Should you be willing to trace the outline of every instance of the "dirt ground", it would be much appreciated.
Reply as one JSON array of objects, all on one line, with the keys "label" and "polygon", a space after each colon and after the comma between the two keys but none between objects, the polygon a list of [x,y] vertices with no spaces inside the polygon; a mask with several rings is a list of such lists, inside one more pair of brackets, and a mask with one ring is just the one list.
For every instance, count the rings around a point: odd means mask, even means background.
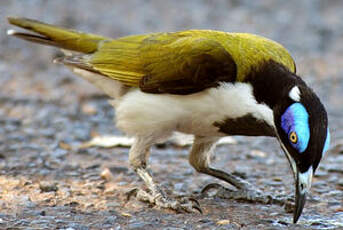
[{"label": "dirt ground", "polygon": [[[343,114],[343,5],[341,0],[237,1],[216,1],[198,0],[182,1],[133,0],[121,1],[62,0],[56,1],[34,0],[0,0],[0,123],[0,229],[117,229],[283,229],[343,229],[343,122],[341,118]],[[10,27],[6,21],[6,16],[24,16],[89,32],[115,37],[132,34],[162,31],[172,31],[195,28],[256,33],[278,41],[288,48],[296,60],[298,73],[318,94],[328,110],[332,141],[331,148],[321,163],[314,178],[310,196],[298,224],[292,224],[292,214],[279,205],[269,205],[234,201],[216,196],[198,197],[204,214],[178,214],[168,210],[160,210],[134,199],[126,200],[125,192],[143,184],[128,166],[128,148],[118,147],[109,149],[96,147],[78,148],[81,144],[96,136],[120,134],[112,122],[115,112],[107,101],[107,97],[88,83],[72,74],[68,69],[51,63],[52,58],[60,54],[57,50],[32,44],[6,36],[5,31]],[[285,197],[294,195],[293,178],[287,161],[274,138],[233,137],[238,143],[217,147],[214,166],[240,175],[261,190],[271,194]],[[206,184],[217,182],[229,186],[215,179],[198,173],[190,167],[187,160],[189,148],[167,144],[154,147],[150,161],[155,180],[175,195],[197,195]]]}]

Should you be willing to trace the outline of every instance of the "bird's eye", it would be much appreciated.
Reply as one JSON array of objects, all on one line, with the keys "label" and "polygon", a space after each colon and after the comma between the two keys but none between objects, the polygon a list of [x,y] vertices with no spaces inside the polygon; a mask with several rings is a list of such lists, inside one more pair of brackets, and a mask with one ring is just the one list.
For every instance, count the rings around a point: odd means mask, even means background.
[{"label": "bird's eye", "polygon": [[289,135],[289,140],[292,142],[290,143],[296,144],[298,140],[298,138],[296,132],[292,131]]}]

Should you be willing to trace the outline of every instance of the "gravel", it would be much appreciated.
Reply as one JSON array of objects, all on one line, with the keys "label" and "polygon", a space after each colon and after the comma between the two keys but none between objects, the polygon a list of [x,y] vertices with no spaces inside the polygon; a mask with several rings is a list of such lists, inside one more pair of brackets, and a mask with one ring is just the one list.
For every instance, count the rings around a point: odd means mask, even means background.
[{"label": "gravel", "polygon": [[[68,69],[50,62],[60,51],[31,44],[6,36],[4,32],[0,33],[0,229],[151,229],[176,230],[181,229],[343,229],[343,212],[342,199],[343,191],[342,172],[343,109],[342,105],[343,79],[343,4],[339,1],[304,0],[274,1],[198,1],[148,0],[106,1],[76,0],[72,3],[68,0],[53,1],[35,0],[18,1],[2,0],[0,4],[0,18],[4,29],[11,28],[5,21],[6,16],[21,16],[30,17],[76,29],[115,37],[132,34],[161,31],[171,31],[195,28],[203,28],[256,33],[278,41],[288,48],[296,59],[298,72],[319,95],[328,110],[333,147],[326,155],[313,182],[312,194],[297,225],[292,224],[292,214],[286,212],[284,207],[234,201],[217,197],[198,198],[204,214],[177,214],[169,210],[159,210],[132,198],[127,201],[125,193],[143,184],[132,170],[128,169],[128,149],[119,147],[108,149],[92,147],[85,149],[76,148],[96,135],[121,134],[112,123],[115,113],[103,94],[88,83],[72,74]],[[275,140],[269,138],[235,137],[237,144],[224,145],[217,148],[214,166],[233,172],[249,181],[259,189],[280,197],[293,196],[294,192],[292,175],[286,159]],[[166,187],[169,192],[175,195],[196,195],[205,185],[219,181],[208,176],[199,174],[187,164],[188,149],[167,145],[160,145],[152,151],[151,166],[155,179]]]}]

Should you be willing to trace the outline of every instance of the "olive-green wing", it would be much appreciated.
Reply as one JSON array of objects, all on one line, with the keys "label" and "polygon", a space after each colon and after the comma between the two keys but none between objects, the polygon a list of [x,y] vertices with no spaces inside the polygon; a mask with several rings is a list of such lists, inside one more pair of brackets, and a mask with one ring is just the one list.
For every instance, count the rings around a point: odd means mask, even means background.
[{"label": "olive-green wing", "polygon": [[216,86],[221,82],[235,82],[237,69],[234,60],[221,44],[214,40],[199,36],[195,36],[190,33],[177,32],[179,33],[162,33],[127,37],[103,43],[94,54],[88,57],[86,61],[94,70],[113,79],[120,81],[129,86],[140,87],[141,91],[152,93],[188,94],[198,92],[207,88]]}]

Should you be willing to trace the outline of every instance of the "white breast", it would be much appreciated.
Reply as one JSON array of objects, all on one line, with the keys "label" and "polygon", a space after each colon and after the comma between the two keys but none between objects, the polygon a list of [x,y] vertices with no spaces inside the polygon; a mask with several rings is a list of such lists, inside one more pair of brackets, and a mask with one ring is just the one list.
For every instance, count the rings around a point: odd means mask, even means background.
[{"label": "white breast", "polygon": [[208,89],[198,93],[189,95],[151,94],[141,92],[139,89],[132,89],[115,102],[117,126],[128,134],[135,136],[157,135],[163,137],[168,136],[171,132],[176,131],[198,135],[207,136],[219,136],[223,135],[218,132],[218,128],[213,126],[214,122],[222,120],[226,118],[237,118],[250,113],[256,118],[264,120],[270,125],[274,127],[273,114],[271,109],[264,104],[258,104],[255,99],[252,93],[252,88],[250,84],[242,83],[223,83],[220,87]]}]

